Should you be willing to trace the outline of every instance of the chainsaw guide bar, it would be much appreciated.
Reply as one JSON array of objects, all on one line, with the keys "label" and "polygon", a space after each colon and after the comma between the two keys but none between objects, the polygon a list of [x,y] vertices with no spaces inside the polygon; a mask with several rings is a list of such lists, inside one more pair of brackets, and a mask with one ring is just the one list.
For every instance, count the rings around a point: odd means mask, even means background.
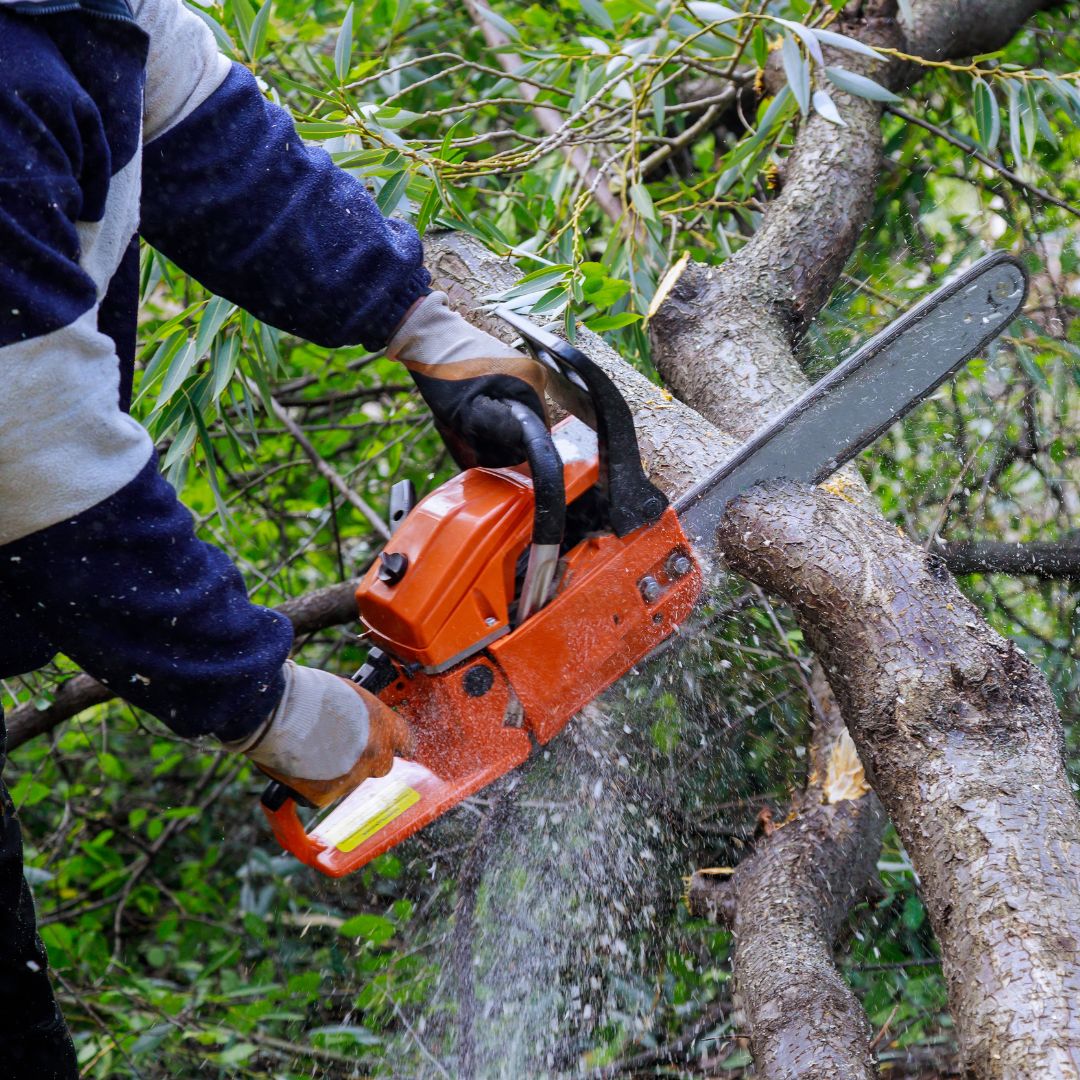
[{"label": "chainsaw guide bar", "polygon": [[705,550],[729,500],[755,483],[781,478],[818,483],[868,446],[991,341],[1020,312],[1028,283],[1021,263],[998,252],[986,257],[890,324],[751,437],[726,463],[672,505],[643,472],[629,407],[602,370],[573,346],[509,310],[499,309],[535,357],[550,368],[558,399],[574,413],[548,434],[520,416],[528,465],[504,469],[473,468],[453,477],[414,506],[406,488],[396,484],[391,501],[395,529],[386,549],[356,589],[360,618],[372,650],[355,680],[404,717],[416,739],[412,760],[396,759],[388,775],[367,781],[304,827],[292,791],[274,782],[263,795],[263,807],[279,842],[301,861],[332,877],[352,873],[524,761],[584,707],[675,633],[694,611],[705,584],[695,542]]}]

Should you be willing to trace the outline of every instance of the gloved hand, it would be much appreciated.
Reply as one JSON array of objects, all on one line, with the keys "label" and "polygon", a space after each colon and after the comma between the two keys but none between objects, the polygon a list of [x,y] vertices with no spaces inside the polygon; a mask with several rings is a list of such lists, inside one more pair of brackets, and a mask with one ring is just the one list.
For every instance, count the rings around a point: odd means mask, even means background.
[{"label": "gloved hand", "polygon": [[544,365],[478,329],[449,307],[445,293],[432,292],[415,305],[389,342],[387,355],[402,362],[411,374],[455,458],[462,467],[477,465],[498,467],[522,463],[525,458],[520,426],[510,415],[510,403],[521,402],[547,422],[544,399],[547,371]]},{"label": "gloved hand", "polygon": [[389,772],[395,751],[407,752],[411,741],[405,721],[381,701],[349,680],[321,670],[300,666],[289,660],[285,668],[286,689],[280,703],[268,720],[247,739],[224,743],[231,750],[245,754],[267,775],[284,783],[316,806],[324,806],[358,786],[365,779]]}]

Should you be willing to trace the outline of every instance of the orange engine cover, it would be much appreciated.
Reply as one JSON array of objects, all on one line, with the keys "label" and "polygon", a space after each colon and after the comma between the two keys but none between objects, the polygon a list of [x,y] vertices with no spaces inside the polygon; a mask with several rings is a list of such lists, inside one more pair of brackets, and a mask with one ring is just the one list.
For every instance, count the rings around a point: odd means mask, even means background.
[{"label": "orange engine cover", "polygon": [[[386,546],[385,554],[402,553],[408,560],[407,569],[395,585],[379,580],[377,564],[370,569],[356,592],[361,619],[370,641],[406,664],[417,664],[428,672],[441,671],[508,632],[516,564],[531,539],[533,507],[532,483],[524,467],[509,469],[471,469],[457,475],[419,502]],[[552,431],[563,459],[567,501],[574,500],[598,481],[595,436],[582,422],[570,417]]]}]

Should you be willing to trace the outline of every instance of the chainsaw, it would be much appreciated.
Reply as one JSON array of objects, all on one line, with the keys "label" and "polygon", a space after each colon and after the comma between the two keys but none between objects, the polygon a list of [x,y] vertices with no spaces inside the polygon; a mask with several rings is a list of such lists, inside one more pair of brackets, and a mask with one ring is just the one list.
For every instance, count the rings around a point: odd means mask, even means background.
[{"label": "chainsaw", "polygon": [[398,844],[467,798],[518,766],[561,731],[573,716],[672,636],[701,602],[707,578],[703,558],[729,501],[756,482],[785,478],[817,484],[869,445],[1003,331],[1022,306],[1028,288],[1025,270],[1013,257],[998,252],[985,257],[882,330],[757,432],[716,471],[672,503],[644,474],[630,409],[605,372],[577,348],[506,308],[498,309],[532,355],[550,369],[555,398],[570,414],[550,431],[533,411],[516,406],[527,462],[515,468],[468,468],[417,502],[407,481],[394,486],[390,499],[391,538],[356,590],[359,614],[371,651],[354,679],[405,718],[416,740],[411,758],[395,758],[388,775],[366,780],[336,804],[304,825],[295,792],[274,781],[263,794],[262,805],[279,843],[304,863],[331,877],[347,875]]}]

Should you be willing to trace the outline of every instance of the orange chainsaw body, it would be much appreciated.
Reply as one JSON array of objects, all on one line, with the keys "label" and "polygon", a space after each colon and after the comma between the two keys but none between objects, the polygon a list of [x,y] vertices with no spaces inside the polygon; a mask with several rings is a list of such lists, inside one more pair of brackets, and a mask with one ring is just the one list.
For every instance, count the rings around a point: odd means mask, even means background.
[{"label": "orange chainsaw body", "polygon": [[[385,551],[408,556],[407,570],[395,584],[386,583],[373,566],[356,591],[366,636],[392,658],[396,676],[378,691],[381,699],[406,719],[416,740],[412,760],[396,760],[389,776],[366,781],[313,828],[304,829],[292,800],[266,812],[279,842],[300,860],[333,877],[348,874],[384,852],[490,782],[526,761],[535,745],[547,742],[583,707],[669,636],[692,610],[702,589],[702,574],[674,510],[668,507],[657,520],[620,538],[609,532],[585,537],[563,555],[554,598],[514,629],[510,629],[517,565],[530,540],[533,491],[526,469],[467,469],[419,502],[389,542]],[[598,481],[596,450],[590,455],[564,455],[566,498],[569,504]]]}]

